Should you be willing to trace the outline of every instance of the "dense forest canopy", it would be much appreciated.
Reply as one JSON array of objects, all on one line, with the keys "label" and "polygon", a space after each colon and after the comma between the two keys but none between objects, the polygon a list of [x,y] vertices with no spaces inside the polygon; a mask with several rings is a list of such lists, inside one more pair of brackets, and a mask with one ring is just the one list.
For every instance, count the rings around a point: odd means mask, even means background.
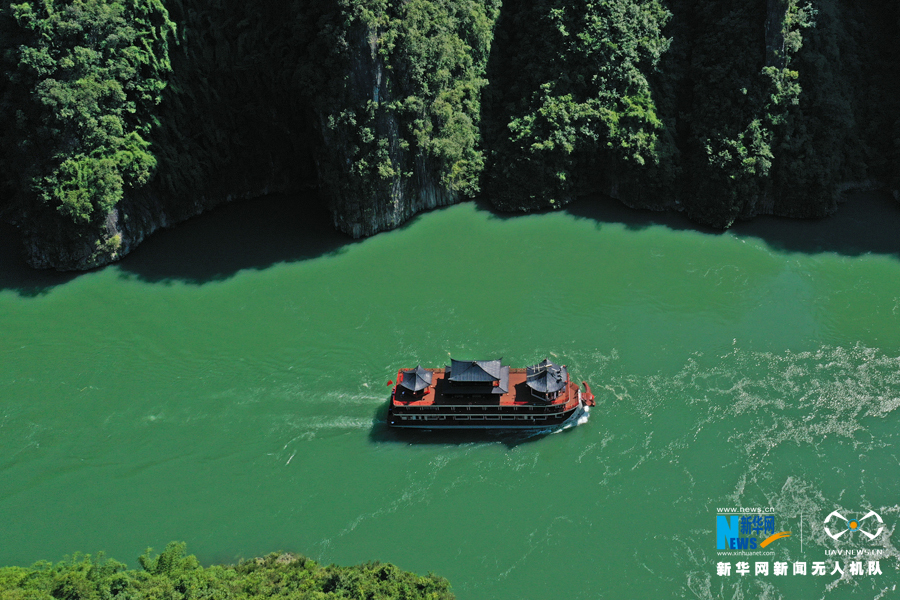
[{"label": "dense forest canopy", "polygon": [[543,0],[503,18],[499,26],[497,51],[491,74],[490,110],[495,128],[489,135],[489,146],[494,152],[489,195],[504,209],[539,208],[573,197],[579,171],[600,167],[625,168],[659,164],[665,155],[664,126],[654,101],[649,79],[671,42],[662,31],[672,15],[659,0],[643,2]]},{"label": "dense forest canopy", "polygon": [[228,0],[1,0],[0,5],[0,217],[17,224],[24,234],[29,261],[39,267],[86,268],[118,258],[158,227],[177,222],[228,199],[317,186],[339,229],[358,237],[394,227],[418,211],[482,194],[503,211],[559,207],[580,194],[611,196],[635,207],[682,210],[699,222],[722,228],[760,213],[812,218],[835,211],[841,190],[852,185],[899,187],[900,174],[900,5],[890,0],[539,0],[528,2],[489,0],[296,0],[265,6]]},{"label": "dense forest canopy", "polygon": [[141,570],[130,570],[123,564],[100,555],[95,557],[79,555],[55,564],[40,562],[29,568],[15,567],[0,568],[0,598],[7,600],[31,599],[94,600],[120,599],[143,600],[166,598],[176,600],[211,598],[223,600],[287,599],[296,600],[364,599],[397,600],[454,600],[447,580],[434,575],[420,576],[401,570],[390,564],[370,563],[353,567],[323,566],[306,558],[289,554],[273,554],[234,565],[202,567],[194,556],[185,554],[184,543],[170,543],[162,554],[155,556],[149,551],[139,559]]}]

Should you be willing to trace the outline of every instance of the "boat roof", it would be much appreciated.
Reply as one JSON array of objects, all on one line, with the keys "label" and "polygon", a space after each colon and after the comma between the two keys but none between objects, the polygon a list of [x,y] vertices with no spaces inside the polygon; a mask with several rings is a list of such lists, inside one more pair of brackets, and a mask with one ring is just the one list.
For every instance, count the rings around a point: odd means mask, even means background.
[{"label": "boat roof", "polygon": [[[578,394],[577,386],[568,381],[558,396],[550,397],[535,394],[526,382],[526,368],[512,368],[504,366],[501,381],[497,383],[453,383],[447,380],[447,369],[439,368],[425,369],[433,374],[432,385],[419,392],[414,392],[403,386],[398,384],[392,398],[393,404],[411,407],[446,406],[547,406],[577,402]],[[403,371],[411,369],[399,369],[397,376],[398,382],[403,380]]]},{"label": "boat roof", "polygon": [[406,370],[402,372],[402,380],[398,383],[405,388],[415,392],[421,391],[431,385],[432,381],[432,372],[428,371],[417,365],[416,369]]},{"label": "boat roof", "polygon": [[501,366],[499,372],[500,377],[496,380],[481,381],[461,380],[453,380],[452,376],[448,377],[454,394],[483,394],[500,395],[509,393],[510,377],[509,379],[510,369],[508,366]]},{"label": "boat roof", "polygon": [[459,361],[451,358],[450,374],[448,378],[450,382],[466,382],[475,383],[479,382],[484,383],[500,381],[502,374],[502,370],[501,359],[486,361]]},{"label": "boat roof", "polygon": [[568,379],[568,375],[565,367],[556,365],[547,359],[545,359],[537,364],[526,368],[526,384],[535,391],[541,393],[553,393],[563,389]]}]

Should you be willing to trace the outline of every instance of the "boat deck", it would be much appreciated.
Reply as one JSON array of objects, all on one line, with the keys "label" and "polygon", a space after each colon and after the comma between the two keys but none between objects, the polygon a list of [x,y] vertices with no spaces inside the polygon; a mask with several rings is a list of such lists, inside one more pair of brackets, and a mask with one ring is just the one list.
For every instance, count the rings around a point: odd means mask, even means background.
[{"label": "boat deck", "polygon": [[[392,401],[394,406],[410,409],[429,407],[514,407],[537,406],[551,408],[557,410],[574,408],[578,403],[578,386],[568,381],[563,391],[552,403],[531,395],[531,390],[526,384],[526,369],[509,369],[509,392],[505,394],[498,394],[470,396],[447,395],[448,385],[446,378],[446,369],[425,369],[432,373],[432,385],[423,392],[414,393],[401,386],[396,386]],[[398,373],[398,381],[402,379],[402,369]]]}]

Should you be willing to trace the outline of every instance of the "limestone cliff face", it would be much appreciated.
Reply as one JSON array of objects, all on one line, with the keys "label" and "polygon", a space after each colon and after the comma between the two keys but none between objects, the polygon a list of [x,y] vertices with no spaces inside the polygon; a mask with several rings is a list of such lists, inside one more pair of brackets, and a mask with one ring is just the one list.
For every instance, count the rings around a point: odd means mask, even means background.
[{"label": "limestone cliff face", "polygon": [[[654,2],[623,1],[601,7],[584,2],[580,11],[559,11],[553,2],[505,3],[502,19],[499,0],[391,0],[379,4],[332,0],[277,3],[267,7],[233,1],[165,0],[179,33],[161,102],[140,115],[156,165],[154,177],[141,189],[127,189],[110,213],[90,215],[90,222],[67,221],[55,203],[31,192],[27,180],[8,177],[18,164],[6,157],[21,142],[0,131],[0,169],[11,182],[1,191],[0,210],[22,230],[28,263],[38,268],[87,269],[118,260],[160,227],[169,227],[227,201],[318,185],[331,210],[335,227],[356,239],[394,228],[420,212],[473,197],[483,179],[497,208],[514,212],[561,206],[579,194],[604,193],[634,208],[684,211],[695,221],[721,228],[760,214],[817,218],[835,211],[841,190],[887,184],[897,197],[900,121],[896,120],[900,61],[881,58],[886,47],[897,55],[896,24],[900,10],[885,0],[756,0],[671,0],[644,14]],[[0,101],[0,126],[15,121],[14,102]],[[629,48],[637,39],[648,46],[626,59],[603,51]],[[607,87],[592,83],[599,70],[616,75]],[[571,45],[573,38],[623,43]],[[569,36],[569,25],[587,28],[584,36]],[[0,30],[16,25],[0,18]],[[45,151],[48,165],[58,157]]]},{"label": "limestone cliff face", "polygon": [[[172,75],[159,106],[152,146],[159,162],[153,179],[144,189],[130,190],[102,220],[75,227],[50,207],[36,205],[21,211],[17,221],[25,239],[27,261],[37,268],[89,269],[121,259],[157,229],[172,226],[225,202],[272,193],[287,193],[318,183],[338,229],[356,238],[395,228],[419,212],[459,201],[480,175],[480,151],[476,148],[478,107],[471,97],[480,88],[486,49],[460,39],[459,30],[473,29],[466,20],[480,15],[455,8],[450,0],[434,0],[430,9],[443,10],[442,20],[458,27],[434,36],[434,45],[412,27],[422,15],[406,14],[400,39],[386,52],[385,35],[398,35],[382,22],[367,21],[327,2],[315,8],[317,17],[299,21],[311,30],[296,31],[288,13],[258,14],[250,7],[206,7],[194,0],[183,0],[173,15],[185,33],[172,57]],[[439,69],[459,67],[443,56],[422,56],[441,45],[453,48],[460,52],[451,59],[476,66],[474,74],[434,74]],[[257,28],[257,35],[244,37],[236,48],[221,33],[241,26]],[[433,116],[435,101],[450,115],[449,122],[466,125],[447,133],[445,123]],[[436,97],[458,84],[468,84],[466,93]],[[330,18],[337,26],[316,31],[316,25]],[[453,179],[456,172],[463,172],[469,180]],[[466,136],[461,142],[452,137],[459,130]],[[407,41],[418,34],[416,45]]]},{"label": "limestone cliff face", "polygon": [[408,125],[403,115],[392,106],[397,99],[394,91],[402,88],[401,82],[395,81],[395,72],[386,68],[385,59],[378,51],[379,30],[359,24],[350,36],[350,68],[345,90],[343,110],[317,114],[323,143],[317,156],[317,165],[321,189],[329,200],[336,228],[355,238],[367,236],[396,227],[419,212],[460,201],[459,193],[440,183],[440,165],[421,148],[409,143],[403,134]]},{"label": "limestone cliff face", "polygon": [[321,142],[315,156],[322,195],[328,198],[337,228],[356,238],[398,226],[418,212],[456,202],[477,192],[485,160],[480,142],[481,92],[487,82],[485,75],[500,0],[429,0],[422,2],[390,2],[384,13],[351,11],[342,12],[342,33],[334,53],[337,72],[321,86],[328,101],[311,100]]},{"label": "limestone cliff face", "polygon": [[[108,218],[104,236],[77,237],[72,236],[71,227],[56,220],[43,219],[39,225],[26,215],[20,220],[11,221],[19,226],[23,243],[23,255],[26,263],[33,268],[46,269],[55,269],[63,271],[74,270],[86,270],[113,262],[120,257],[121,237],[111,233],[116,230],[114,221],[118,215],[111,213]],[[22,220],[27,221],[27,226],[21,226]]]},{"label": "limestone cliff face", "polygon": [[234,193],[195,195],[176,203],[163,200],[160,195],[137,194],[124,198],[107,216],[102,229],[92,228],[81,235],[59,219],[47,218],[34,219],[26,218],[19,221],[24,247],[25,262],[36,269],[88,270],[115,262],[135,249],[148,236],[160,229],[176,225],[226,202],[295,190],[297,184],[282,177],[280,181]]},{"label": "limestone cliff face", "polygon": [[316,182],[311,149],[315,135],[299,93],[290,86],[297,65],[305,63],[305,46],[296,41],[292,8],[287,2],[264,9],[237,1],[210,3],[199,0],[167,0],[166,7],[177,26],[177,42],[170,45],[171,68],[159,103],[146,119],[154,121],[147,136],[157,164],[152,179],[140,189],[127,188],[112,210],[80,225],[65,220],[52,203],[43,204],[19,190],[24,200],[14,219],[24,237],[26,261],[34,267],[79,270],[102,266],[125,256],[156,230],[175,225],[225,202],[268,194],[290,192]]},{"label": "limestone cliff face", "polygon": [[884,176],[884,164],[893,160],[885,144],[885,111],[865,99],[866,93],[886,106],[897,101],[885,93],[892,67],[875,67],[879,48],[895,48],[888,40],[897,33],[877,22],[878,16],[891,12],[874,2],[769,0],[754,3],[722,2],[685,2],[674,0],[670,5],[674,16],[668,30],[674,42],[655,77],[654,99],[676,150],[661,159],[658,170],[675,175],[663,183],[652,172],[608,172],[594,178],[592,191],[601,191],[631,207],[659,210],[684,210],[691,219],[720,229],[761,214],[816,219],[836,212],[843,191],[892,185]]}]

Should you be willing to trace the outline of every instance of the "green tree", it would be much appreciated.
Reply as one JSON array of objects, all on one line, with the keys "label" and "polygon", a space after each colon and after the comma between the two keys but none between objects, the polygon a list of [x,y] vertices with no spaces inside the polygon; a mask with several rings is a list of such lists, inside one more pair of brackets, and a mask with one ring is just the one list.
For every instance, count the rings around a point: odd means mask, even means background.
[{"label": "green tree", "polygon": [[8,77],[2,92],[3,143],[8,149],[0,166],[6,179],[14,181],[19,204],[30,220],[55,215],[58,223],[86,239],[102,239],[107,216],[127,191],[141,188],[149,182],[157,163],[147,140],[170,66],[168,59],[168,40],[174,29],[161,0],[45,0],[2,5],[3,32],[19,43],[7,46],[3,55]]},{"label": "green tree", "polygon": [[493,151],[490,194],[496,205],[506,209],[558,206],[573,197],[583,170],[613,170],[658,165],[667,151],[662,148],[664,124],[658,113],[649,78],[670,43],[662,31],[670,15],[661,2],[615,1],[611,0],[568,2],[557,0],[543,0],[522,8],[502,12],[500,24],[502,47],[491,68],[490,114],[493,122],[488,137]]}]

